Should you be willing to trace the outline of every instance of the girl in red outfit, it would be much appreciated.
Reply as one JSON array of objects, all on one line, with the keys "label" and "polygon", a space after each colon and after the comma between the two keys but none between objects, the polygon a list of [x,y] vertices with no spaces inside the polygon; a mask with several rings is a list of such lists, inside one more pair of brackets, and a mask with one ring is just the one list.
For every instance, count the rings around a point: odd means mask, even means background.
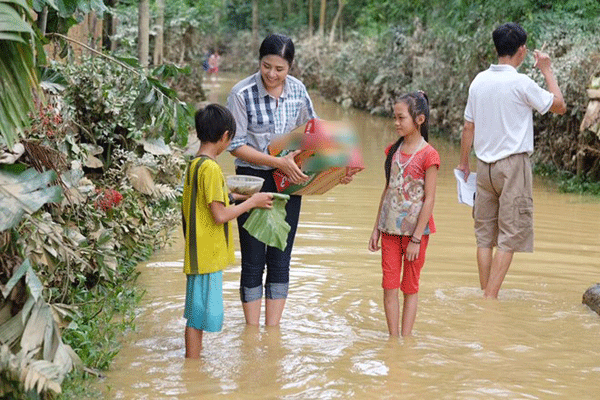
[{"label": "girl in red outfit", "polygon": [[369,251],[382,250],[384,305],[388,329],[391,336],[398,336],[400,332],[399,328],[400,314],[398,288],[403,292],[404,298],[402,314],[401,336],[411,336],[417,309],[420,272],[424,264],[426,250],[430,234],[435,232],[435,226],[432,214],[435,198],[436,182],[440,161],[439,153],[427,143],[428,137],[429,108],[428,99],[424,92],[420,91],[404,95],[398,99],[394,106],[395,127],[400,139],[386,149],[385,173],[386,185],[382,194],[375,224],[369,243]]}]

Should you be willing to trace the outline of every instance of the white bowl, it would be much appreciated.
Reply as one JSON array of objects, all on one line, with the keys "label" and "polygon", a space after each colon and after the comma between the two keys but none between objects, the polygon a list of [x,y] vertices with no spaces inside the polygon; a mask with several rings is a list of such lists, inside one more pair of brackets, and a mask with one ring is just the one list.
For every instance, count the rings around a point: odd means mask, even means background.
[{"label": "white bowl", "polygon": [[259,192],[263,184],[264,180],[263,178],[253,176],[245,175],[234,175],[227,177],[227,185],[230,191],[238,194],[245,195],[251,195],[255,193]]}]

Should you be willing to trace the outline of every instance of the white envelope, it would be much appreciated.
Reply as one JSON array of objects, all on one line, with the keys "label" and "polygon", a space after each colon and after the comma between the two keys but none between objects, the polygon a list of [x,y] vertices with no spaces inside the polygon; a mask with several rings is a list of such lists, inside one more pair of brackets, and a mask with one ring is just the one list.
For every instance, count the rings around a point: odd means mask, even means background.
[{"label": "white envelope", "polygon": [[476,173],[470,173],[466,182],[465,183],[464,177],[464,173],[458,169],[454,169],[454,174],[457,181],[457,186],[458,202],[464,204],[468,205],[472,207],[474,203],[474,198],[476,190]]}]

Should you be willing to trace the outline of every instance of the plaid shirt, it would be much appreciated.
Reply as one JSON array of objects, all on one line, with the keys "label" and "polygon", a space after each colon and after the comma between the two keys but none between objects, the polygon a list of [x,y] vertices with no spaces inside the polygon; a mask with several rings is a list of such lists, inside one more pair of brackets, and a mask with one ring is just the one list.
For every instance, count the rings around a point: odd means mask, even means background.
[{"label": "plaid shirt", "polygon": [[[228,148],[230,152],[243,145],[248,145],[261,152],[268,153],[268,146],[274,137],[288,133],[316,116],[311,100],[305,87],[297,78],[288,75],[281,95],[278,100],[268,94],[263,84],[260,73],[258,72],[241,81],[233,87],[227,100],[227,107],[232,113],[236,122],[236,135]],[[256,165],[236,158],[235,166],[248,166],[258,169],[270,169],[270,166]]]}]

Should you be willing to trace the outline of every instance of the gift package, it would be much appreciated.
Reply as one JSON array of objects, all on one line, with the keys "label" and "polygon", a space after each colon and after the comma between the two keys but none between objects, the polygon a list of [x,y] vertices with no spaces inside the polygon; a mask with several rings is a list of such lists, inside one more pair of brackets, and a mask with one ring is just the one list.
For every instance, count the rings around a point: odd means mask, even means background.
[{"label": "gift package", "polygon": [[306,125],[303,134],[293,133],[273,141],[269,147],[270,155],[283,156],[295,150],[302,150],[294,159],[300,169],[310,178],[305,182],[296,184],[291,182],[281,170],[274,171],[274,177],[279,193],[302,195],[322,194],[339,184],[341,179],[348,175],[353,175],[364,169],[364,163],[357,136],[351,125],[344,122],[327,121],[319,119],[310,119]]}]

